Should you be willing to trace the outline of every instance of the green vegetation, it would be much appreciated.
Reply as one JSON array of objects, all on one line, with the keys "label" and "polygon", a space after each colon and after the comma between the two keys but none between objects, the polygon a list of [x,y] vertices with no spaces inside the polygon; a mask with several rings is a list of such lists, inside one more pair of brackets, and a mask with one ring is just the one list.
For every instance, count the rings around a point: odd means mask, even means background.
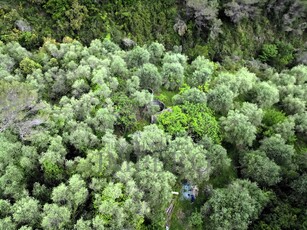
[{"label": "green vegetation", "polygon": [[[243,229],[306,229],[307,165],[307,113],[306,4],[300,0],[188,0],[184,1],[164,0],[155,1],[143,0],[63,0],[5,0],[0,8],[0,229],[79,229],[134,229],[138,230],[165,229],[167,224],[171,229]],[[188,182],[192,189],[188,195],[181,190]]]},{"label": "green vegetation", "polygon": [[33,49],[42,45],[45,39],[51,37],[61,41],[66,36],[77,39],[88,46],[93,39],[110,38],[119,44],[124,37],[130,38],[141,45],[151,42],[157,41],[169,49],[175,46],[181,46],[185,53],[194,59],[198,56],[202,56],[220,61],[229,60],[234,60],[242,62],[256,57],[280,69],[295,64],[297,60],[306,63],[305,53],[307,48],[304,44],[306,24],[306,5],[303,0],[261,0],[249,1],[238,0],[234,1],[226,0],[203,1],[191,0],[183,2],[171,0],[150,1],[146,0],[131,0],[127,1],[119,0],[98,1],[82,0],[23,0],[13,1],[5,0],[1,6],[0,15],[0,40],[7,42],[12,41],[17,41],[29,49]]}]

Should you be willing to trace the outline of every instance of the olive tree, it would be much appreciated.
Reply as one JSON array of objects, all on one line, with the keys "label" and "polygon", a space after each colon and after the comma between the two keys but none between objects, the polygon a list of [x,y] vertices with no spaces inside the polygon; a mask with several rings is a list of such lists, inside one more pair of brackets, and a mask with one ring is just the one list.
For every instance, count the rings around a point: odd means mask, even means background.
[{"label": "olive tree", "polygon": [[220,118],[221,124],[223,131],[225,140],[237,146],[237,147],[252,146],[253,142],[256,138],[256,132],[257,130],[255,126],[250,122],[248,117],[243,114],[239,113],[235,111],[231,110],[228,114],[227,117],[222,117]]},{"label": "olive tree", "polygon": [[290,95],[286,97],[282,100],[282,105],[283,109],[286,113],[291,115],[303,113],[304,112],[306,108],[306,104],[305,100],[303,100],[297,97],[292,97],[294,96]]},{"label": "olive tree", "polygon": [[295,77],[296,79],[296,84],[298,85],[302,85],[307,82],[307,66],[305,65],[300,65],[293,67],[289,72],[289,74]]},{"label": "olive tree", "polygon": [[305,173],[303,173],[303,174],[296,179],[297,180],[292,181],[290,185],[291,187],[294,191],[295,197],[299,202],[303,204],[306,203],[307,199],[306,200],[307,194],[307,174]]},{"label": "olive tree", "polygon": [[55,179],[59,180],[62,179],[65,159],[67,152],[66,148],[64,146],[63,140],[61,136],[56,136],[51,138],[47,141],[51,141],[49,143],[48,149],[46,151],[42,152],[41,156],[39,160],[46,179]]},{"label": "olive tree", "polygon": [[220,86],[214,88],[209,91],[207,96],[208,106],[213,110],[218,113],[225,115],[233,106],[233,102],[235,95],[229,88],[228,86],[224,85],[218,85]]},{"label": "olive tree", "polygon": [[71,214],[74,216],[75,215],[78,208],[80,206],[85,203],[86,200],[88,196],[88,189],[87,189],[85,181],[82,179],[80,175],[74,173],[68,181],[68,186],[63,183],[62,183],[53,189],[51,196],[51,199],[60,206],[63,205],[67,207],[71,210]]},{"label": "olive tree", "polygon": [[76,122],[73,120],[67,124],[67,131],[63,133],[63,135],[64,141],[69,143],[74,146],[77,150],[82,151],[95,147],[99,142],[98,138],[97,137],[93,132],[92,130],[86,123],[82,122]]},{"label": "olive tree", "polygon": [[56,204],[45,204],[43,208],[42,219],[41,225],[44,229],[48,230],[52,230],[56,229],[58,230],[67,228],[69,223],[70,223],[70,218],[71,214],[68,208],[66,207],[59,206]]},{"label": "olive tree", "polygon": [[219,175],[224,171],[228,169],[231,165],[231,160],[228,156],[227,154],[227,150],[222,146],[219,144],[213,144],[212,140],[211,139],[209,145],[207,145],[202,142],[204,142],[204,138],[201,142],[203,144],[204,144],[204,147],[207,151],[205,153],[209,163],[210,167],[211,175]]},{"label": "olive tree", "polygon": [[187,62],[187,56],[183,55],[185,54],[177,53],[169,52],[165,54],[162,61],[163,64],[168,63],[179,63],[184,67],[186,66]]},{"label": "olive tree", "polygon": [[110,71],[113,76],[126,77],[128,73],[127,65],[124,59],[121,57],[117,55],[113,55],[112,57],[112,61],[110,67]]},{"label": "olive tree", "polygon": [[176,179],[174,175],[169,172],[164,170],[162,162],[157,159],[147,155],[143,158],[137,162],[136,166],[137,170],[137,173],[135,173],[134,177],[139,189],[144,193],[144,200],[146,200],[151,210],[148,216],[157,228],[165,227],[165,211],[172,198],[172,188],[175,184]]},{"label": "olive tree", "polygon": [[139,67],[146,63],[148,63],[150,58],[150,54],[146,49],[139,46],[136,46],[135,48],[127,52],[126,59],[127,66],[130,68],[135,67]]},{"label": "olive tree", "polygon": [[154,125],[145,126],[143,131],[138,131],[131,135],[132,141],[134,147],[134,151],[138,154],[142,155],[148,152],[150,153],[157,152],[164,150],[166,148],[169,137],[167,134],[165,134],[163,130],[159,129],[157,125],[153,124]]},{"label": "olive tree", "polygon": [[163,64],[162,69],[163,82],[166,89],[174,90],[179,89],[179,88],[184,82],[184,68],[179,62],[175,62],[171,63],[167,62]]},{"label": "olive tree", "polygon": [[197,103],[206,104],[207,100],[207,97],[205,93],[196,88],[190,88],[192,89],[188,89],[181,93],[176,95],[172,98],[173,103],[179,105],[177,104],[191,103]]},{"label": "olive tree", "polygon": [[10,216],[0,219],[0,229],[13,230],[15,230],[17,228],[16,224],[15,224]]},{"label": "olive tree", "polygon": [[153,93],[152,95],[149,91],[145,90],[141,90],[143,91],[137,91],[132,94],[132,97],[135,102],[137,106],[142,107],[143,107],[148,104],[152,101],[153,101]]},{"label": "olive tree", "polygon": [[215,64],[204,57],[202,56],[198,56],[191,64],[190,69],[191,75],[190,73],[186,80],[189,85],[192,86],[196,87],[204,84],[209,81],[210,81],[215,69]]},{"label": "olive tree", "polygon": [[307,133],[307,112],[303,112],[305,113],[295,115],[295,124],[296,124],[295,128],[297,132],[301,133],[306,135]]},{"label": "olive tree", "polygon": [[278,134],[285,140],[288,142],[291,142],[295,140],[296,139],[295,134],[295,122],[293,117],[288,117],[285,121],[274,124],[271,128],[273,132],[273,133]]},{"label": "olive tree", "polygon": [[261,143],[260,150],[266,153],[266,155],[278,165],[287,167],[288,165],[289,167],[293,159],[295,152],[294,146],[286,144],[285,140],[278,134],[275,135],[264,139]]},{"label": "olive tree", "polygon": [[261,190],[256,184],[246,180],[238,180],[233,181],[227,188],[219,188],[213,191],[213,194],[209,200],[205,204],[202,209],[202,213],[209,215],[209,220],[208,224],[210,227],[210,229],[216,229],[220,230],[225,229],[247,229],[249,224],[258,217],[265,206],[269,199],[268,193]]},{"label": "olive tree", "polygon": [[150,44],[147,49],[150,54],[150,62],[154,64],[160,64],[161,61],[163,57],[165,51],[165,47],[161,44],[156,42],[154,42]]},{"label": "olive tree", "polygon": [[126,89],[127,93],[132,94],[136,92],[140,87],[140,80],[138,76],[132,76],[131,78],[126,81]]},{"label": "olive tree", "polygon": [[258,151],[253,151],[245,153],[244,154],[241,161],[243,167],[242,172],[244,176],[251,179],[264,186],[272,186],[276,184],[281,181],[281,174],[280,176],[281,171],[280,167],[274,162],[269,159],[264,152]]},{"label": "olive tree", "polygon": [[260,106],[258,107],[264,108],[268,108],[275,104],[275,103],[279,102],[279,94],[278,90],[276,86],[269,82],[260,82],[254,85],[253,91],[254,95],[252,100]]},{"label": "olive tree", "polygon": [[9,201],[9,200],[0,199],[0,218],[5,218],[5,217],[10,215],[12,211],[11,209],[11,205]]},{"label": "olive tree", "polygon": [[256,82],[257,78],[255,74],[250,72],[249,72],[247,68],[240,68],[236,73],[224,72],[219,73],[218,77],[217,77],[214,81],[216,85],[225,85],[229,87],[234,94],[239,95],[243,95],[243,96],[252,89]]},{"label": "olive tree", "polygon": [[92,126],[96,133],[103,133],[107,131],[109,129],[113,129],[114,125],[114,124],[116,121],[116,117],[113,112],[111,108],[101,108],[97,110],[94,117],[88,117],[85,122]]},{"label": "olive tree", "polygon": [[38,226],[39,223],[41,219],[41,213],[39,201],[31,197],[24,197],[17,201],[12,207],[13,213],[13,217],[14,221],[18,224],[27,224],[33,227]]},{"label": "olive tree", "polygon": [[260,108],[255,104],[249,103],[244,101],[242,105],[237,111],[244,115],[248,117],[249,121],[255,126],[257,127],[261,124],[262,120],[264,114],[262,109]]},{"label": "olive tree", "polygon": [[235,79],[238,85],[239,85],[238,92],[241,95],[246,93],[250,91],[256,83],[257,79],[256,75],[248,70],[247,68],[243,67],[244,68],[240,68],[235,74]]},{"label": "olive tree", "polygon": [[159,90],[159,89],[162,84],[162,77],[159,72],[157,67],[154,65],[150,63],[146,63],[138,69],[136,73],[136,76],[138,76],[140,80],[140,86],[143,88],[150,88],[154,90]]},{"label": "olive tree", "polygon": [[149,214],[149,209],[146,203],[142,199],[143,193],[138,188],[133,178],[130,178],[130,183],[115,183],[111,182],[104,188],[100,194],[95,194],[94,206],[96,207],[97,219],[103,224],[102,227],[113,229],[139,229],[144,221],[145,214]]},{"label": "olive tree", "polygon": [[166,150],[163,154],[162,153],[166,168],[167,169],[182,179],[185,179],[195,184],[202,184],[209,179],[211,169],[208,163],[206,156],[206,150],[200,145],[194,144],[193,140],[189,137],[177,137],[176,139],[170,142]]}]

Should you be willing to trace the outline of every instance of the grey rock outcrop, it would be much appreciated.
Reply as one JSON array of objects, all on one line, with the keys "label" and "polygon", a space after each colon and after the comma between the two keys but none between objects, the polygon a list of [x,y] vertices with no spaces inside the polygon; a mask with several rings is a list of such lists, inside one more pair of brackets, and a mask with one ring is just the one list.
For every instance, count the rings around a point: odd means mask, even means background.
[{"label": "grey rock outcrop", "polygon": [[134,47],[135,45],[136,47],[136,42],[128,38],[124,38],[121,40],[122,46],[124,49],[130,49]]},{"label": "grey rock outcrop", "polygon": [[23,32],[28,32],[32,31],[32,28],[28,22],[22,19],[17,20],[15,23],[15,27],[16,25],[17,29]]},{"label": "grey rock outcrop", "polygon": [[178,36],[182,36],[186,33],[187,29],[187,26],[185,22],[182,20],[180,19],[179,18],[173,27],[175,31],[180,35]]}]

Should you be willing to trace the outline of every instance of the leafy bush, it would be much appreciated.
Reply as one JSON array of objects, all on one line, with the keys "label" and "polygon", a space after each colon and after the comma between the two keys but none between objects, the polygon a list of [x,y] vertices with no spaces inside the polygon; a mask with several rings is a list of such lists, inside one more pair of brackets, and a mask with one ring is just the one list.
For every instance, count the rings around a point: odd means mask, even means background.
[{"label": "leafy bush", "polygon": [[287,42],[281,41],[279,41],[273,44],[264,44],[262,48],[261,54],[259,56],[260,60],[269,64],[279,69],[283,68],[285,66],[290,65],[294,58],[293,52],[294,54],[294,49],[293,45]]},{"label": "leafy bush", "polygon": [[272,108],[270,109],[268,109],[264,110],[263,123],[265,126],[269,127],[282,122],[286,120],[286,115],[282,112],[276,109]]},{"label": "leafy bush", "polygon": [[25,58],[21,61],[19,65],[20,65],[20,68],[24,74],[30,74],[36,69],[42,68],[42,66],[34,61],[27,57]]},{"label": "leafy bush", "polygon": [[278,53],[278,50],[276,45],[274,44],[264,44],[262,48],[261,55],[259,56],[260,60],[264,61],[262,62],[267,62],[277,57]]},{"label": "leafy bush", "polygon": [[181,134],[186,132],[194,138],[192,139],[198,140],[205,136],[209,137],[215,142],[220,142],[219,131],[219,125],[212,112],[206,105],[202,104],[185,103],[185,104],[178,106],[172,107],[172,112],[162,112],[158,117],[158,125],[162,128],[167,132],[173,135]]}]

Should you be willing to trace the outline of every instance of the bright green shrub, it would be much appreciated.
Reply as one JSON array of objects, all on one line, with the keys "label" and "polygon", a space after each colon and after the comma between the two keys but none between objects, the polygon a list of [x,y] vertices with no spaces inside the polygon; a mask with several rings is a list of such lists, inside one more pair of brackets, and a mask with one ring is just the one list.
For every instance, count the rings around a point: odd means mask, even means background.
[{"label": "bright green shrub", "polygon": [[36,69],[42,68],[42,66],[34,61],[27,57],[25,58],[20,62],[19,66],[23,73],[26,74],[30,74]]},{"label": "bright green shrub", "polygon": [[220,142],[219,131],[219,126],[217,121],[214,116],[212,111],[204,104],[185,103],[184,105],[176,106],[172,107],[172,112],[165,112],[161,113],[158,117],[158,123],[161,128],[173,135],[174,135],[186,132],[190,135],[195,139],[200,139],[205,136],[209,137],[216,142]]},{"label": "bright green shrub", "polygon": [[264,110],[264,116],[262,121],[264,125],[268,126],[269,127],[282,122],[286,120],[286,115],[282,112],[273,108],[272,109],[268,109]]},{"label": "bright green shrub", "polygon": [[272,59],[277,57],[278,53],[278,50],[276,45],[274,44],[264,44],[262,48],[261,54],[262,53],[259,57],[261,61],[266,62],[272,60]]}]

